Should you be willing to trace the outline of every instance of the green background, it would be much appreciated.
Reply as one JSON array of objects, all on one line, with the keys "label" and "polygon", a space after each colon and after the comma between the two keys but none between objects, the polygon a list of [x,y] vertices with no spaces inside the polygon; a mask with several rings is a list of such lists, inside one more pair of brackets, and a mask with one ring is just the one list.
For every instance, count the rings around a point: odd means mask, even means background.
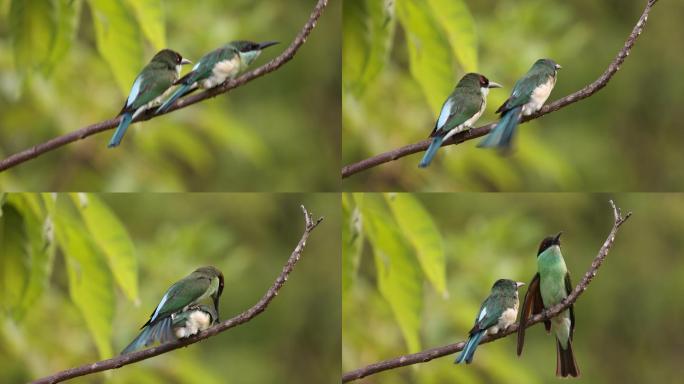
[{"label": "green background", "polygon": [[[296,57],[276,71],[220,96],[151,121],[132,125],[119,148],[109,151],[106,146],[113,130],[73,143],[32,160],[0,175],[0,190],[57,191],[329,191],[337,188],[340,159],[340,2],[332,1]],[[208,52],[232,40],[279,40],[281,44],[264,51],[252,68],[263,65],[286,49],[306,22],[316,2],[312,0],[287,1],[209,0],[199,2],[150,0],[56,0],[42,1],[0,0],[0,157],[5,157],[54,137],[115,116],[120,111],[136,75],[159,49],[168,47],[195,61]],[[76,25],[61,39],[61,24]],[[97,32],[100,28],[110,33],[101,41]]]},{"label": "green background", "polygon": [[[487,109],[478,125],[496,121],[495,111],[509,95],[516,80],[526,72],[538,57],[551,57],[563,66],[549,102],[578,90],[597,79],[617,54],[643,11],[646,1],[540,0],[431,0],[423,2],[395,0],[394,16],[368,5],[374,1],[345,1],[343,20],[343,165],[426,139],[433,127],[442,104],[464,72],[474,70],[505,86],[490,92]],[[519,127],[513,156],[502,156],[493,151],[476,148],[479,139],[440,150],[431,166],[425,170],[416,168],[423,153],[408,156],[349,177],[342,183],[345,190],[370,191],[677,191],[684,188],[684,170],[679,166],[684,160],[680,107],[684,101],[684,81],[681,75],[684,57],[679,47],[684,28],[681,22],[684,2],[660,0],[651,12],[647,25],[628,58],[606,88],[591,97]],[[385,61],[382,57],[385,38],[391,48]],[[411,49],[417,50],[416,61],[411,56]],[[379,14],[376,24],[369,21]]]},{"label": "green background", "polygon": [[[684,339],[681,323],[684,313],[681,297],[684,290],[684,263],[680,256],[684,241],[680,233],[684,222],[684,194],[511,194],[501,195],[464,193],[459,195],[415,194],[429,216],[423,223],[434,223],[443,255],[441,267],[446,280],[447,295],[441,295],[417,265],[419,287],[413,295],[405,293],[415,277],[404,269],[393,292],[404,292],[397,305],[407,307],[414,302],[419,302],[417,332],[422,350],[465,340],[480,306],[496,279],[507,278],[529,282],[536,271],[535,257],[540,241],[546,236],[563,231],[562,251],[575,285],[586,272],[613,225],[613,213],[607,201],[612,197],[624,211],[633,211],[633,216],[620,228],[614,245],[596,277],[575,304],[576,328],[573,347],[582,376],[577,382],[610,383],[677,382],[681,376],[681,349]],[[527,331],[524,354],[516,357],[516,335],[479,346],[472,365],[453,365],[453,354],[425,363],[383,372],[357,382],[364,383],[548,383],[555,382],[555,343],[539,324]],[[352,283],[343,290],[343,371],[347,372],[378,361],[397,357],[409,351],[390,301],[378,289],[377,250],[387,245],[365,243],[357,275],[352,275]],[[391,274],[404,266],[385,256],[383,268]],[[352,201],[358,206],[360,200],[377,199],[373,194],[354,194]],[[362,209],[363,237],[368,238],[367,221]],[[408,246],[410,259],[422,257]],[[390,196],[379,200],[386,205],[398,197]],[[343,252],[343,267],[352,253]],[[384,219],[392,223],[392,215]],[[343,274],[343,283],[350,277]]]},{"label": "green background", "polygon": [[[220,313],[223,321],[253,306],[274,282],[304,231],[304,218],[299,204],[304,204],[316,218],[324,215],[324,221],[312,232],[301,259],[278,295],[263,313],[247,323],[185,348],[111,371],[73,380],[74,383],[99,383],[105,381],[115,383],[298,383],[309,382],[330,383],[339,380],[340,364],[340,258],[339,196],[331,194],[175,194],[153,195],[106,194],[100,196],[129,233],[133,243],[140,305],[129,299],[105,268],[102,280],[96,280],[93,274],[85,276],[94,291],[115,295],[110,307],[91,302],[88,307],[100,305],[99,311],[111,313],[111,334],[105,335],[106,344],[116,354],[133,339],[169,286],[202,265],[215,265],[225,274],[225,287],[221,298]],[[58,251],[52,263],[52,271],[43,293],[20,321],[15,321],[7,293],[12,291],[14,281],[8,273],[12,261],[6,247],[12,242],[6,226],[13,197],[4,204],[0,227],[5,229],[0,245],[5,253],[0,261],[0,286],[4,288],[0,301],[0,383],[22,383],[71,367],[100,360],[99,354],[83,315],[71,299],[66,263],[74,262],[73,257]],[[81,269],[103,257],[98,246],[92,253],[81,256],[76,266]],[[56,204],[69,204],[69,196],[60,194]],[[82,231],[79,238],[90,239],[88,232]],[[28,265],[28,255],[20,260]]]}]

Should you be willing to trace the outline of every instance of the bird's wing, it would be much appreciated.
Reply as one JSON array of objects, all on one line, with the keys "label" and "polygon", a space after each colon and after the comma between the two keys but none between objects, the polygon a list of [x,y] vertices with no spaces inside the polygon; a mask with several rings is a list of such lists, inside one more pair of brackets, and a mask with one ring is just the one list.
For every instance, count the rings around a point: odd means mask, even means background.
[{"label": "bird's wing", "polygon": [[[570,320],[570,340],[574,339],[573,338],[575,323],[574,308],[573,304],[569,306]],[[573,288],[570,277],[570,273],[568,272],[565,276],[565,286],[566,294],[568,295],[572,292]]]},{"label": "bird's wing", "polygon": [[483,330],[485,330],[497,323],[503,312],[503,306],[499,297],[495,295],[490,295],[483,303],[477,316],[475,324],[469,333],[471,335]]},{"label": "bird's wing", "polygon": [[212,75],[215,64],[231,57],[236,53],[232,50],[226,47],[221,47],[212,51],[201,57],[190,73],[187,74],[176,82],[178,84],[183,84],[190,85],[196,82],[207,78]]},{"label": "bird's wing", "polygon": [[529,72],[517,81],[510,96],[496,111],[496,113],[502,113],[514,108],[527,104],[530,100],[533,92],[539,85],[544,84],[548,81],[548,76],[543,73],[533,72]]},{"label": "bird's wing", "polygon": [[431,135],[433,137],[439,134],[445,133],[461,125],[478,113],[482,107],[483,100],[482,96],[466,90],[462,88],[456,88],[443,105],[434,129]]},{"label": "bird's wing", "polygon": [[[146,324],[153,324],[160,319],[180,310],[192,303],[200,297],[209,289],[211,280],[205,277],[198,277],[192,276],[180,280],[169,288],[152,314]],[[194,282],[187,281],[192,278]]]},{"label": "bird's wing", "polygon": [[[522,352],[524,341],[526,325],[529,318],[538,313],[542,312],[544,308],[540,290],[540,278],[539,273],[536,273],[529,285],[524,298],[520,318],[520,323],[518,329],[518,334],[517,353],[519,356]],[[546,321],[545,324],[547,331],[550,330],[550,322]]]},{"label": "bird's wing", "polygon": [[151,69],[139,75],[136,79],[121,113],[134,111],[160,96],[173,84],[176,76],[174,71],[166,69]]}]

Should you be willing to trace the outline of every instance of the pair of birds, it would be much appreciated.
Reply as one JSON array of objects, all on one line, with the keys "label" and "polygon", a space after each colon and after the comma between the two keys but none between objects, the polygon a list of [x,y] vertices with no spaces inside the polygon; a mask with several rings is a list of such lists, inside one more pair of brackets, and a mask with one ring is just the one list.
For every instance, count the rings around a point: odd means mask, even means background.
[{"label": "pair of birds", "polygon": [[[538,59],[523,77],[517,81],[510,96],[496,112],[501,114],[501,118],[495,127],[478,146],[482,147],[509,148],[516,127],[521,117],[530,115],[538,111],[547,100],[556,82],[557,70],[562,67],[550,59]],[[418,167],[424,168],[429,165],[442,143],[455,134],[464,130],[472,128],[485,110],[487,96],[491,88],[502,88],[500,84],[491,81],[483,75],[475,73],[468,73],[459,82],[454,90],[443,104],[439,117],[431,134],[432,140]]]},{"label": "pair of birds", "polygon": [[[206,89],[213,88],[234,77],[243,70],[257,58],[262,50],[278,43],[273,41],[258,43],[247,41],[234,41],[203,56],[192,69],[190,73],[179,79],[181,67],[192,62],[181,56],[178,52],[168,49],[164,49],[158,52],[136,77],[124,106],[118,116],[122,117],[120,122],[108,145],[109,148],[118,146],[132,120],[148,109],[160,106],[155,113],[160,113],[167,110],[169,106],[179,98],[193,91],[199,87]],[[161,103],[169,94],[173,85],[179,85],[163,104]]]},{"label": "pair of birds", "polygon": [[[175,283],[167,290],[147,322],[141,327],[142,331],[120,354],[125,354],[150,345],[156,342],[164,343],[192,336],[203,330],[207,329],[219,320],[219,299],[222,293],[224,285],[224,277],[220,270],[212,266],[206,266],[197,269],[189,275]],[[213,307],[204,303],[211,298]]]},{"label": "pair of birds", "polygon": [[[529,285],[524,299],[518,332],[517,355],[521,355],[524,343],[524,336],[527,323],[532,316],[542,312],[562,302],[573,291],[569,274],[560,249],[560,233],[546,238],[541,242],[537,255],[538,270]],[[471,363],[476,349],[482,337],[486,334],[495,334],[504,330],[516,322],[519,307],[518,290],[524,283],[500,278],[493,286],[490,294],[483,303],[478,313],[475,324],[469,333],[469,338],[455,363]],[[575,322],[573,305],[555,317],[544,322],[547,332],[553,331],[556,339],[557,353],[556,375],[562,377],[576,377],[580,374],[572,349]]]}]

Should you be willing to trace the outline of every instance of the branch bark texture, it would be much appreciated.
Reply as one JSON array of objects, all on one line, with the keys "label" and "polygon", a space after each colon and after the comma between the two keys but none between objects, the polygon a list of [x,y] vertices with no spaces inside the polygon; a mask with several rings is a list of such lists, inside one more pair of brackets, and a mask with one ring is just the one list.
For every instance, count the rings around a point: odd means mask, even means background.
[{"label": "branch bark texture", "polygon": [[269,304],[276,296],[287,280],[289,275],[300,258],[310,234],[323,219],[313,220],[311,214],[302,206],[305,219],[305,229],[302,236],[279,275],[260,300],[252,307],[232,318],[224,321],[192,337],[123,355],[65,370],[46,377],[35,380],[33,384],[56,383],[77,377],[121,367],[187,346],[216,335],[229,329],[248,322],[261,313],[265,311]]},{"label": "branch bark texture", "polygon": [[[622,48],[600,77],[583,88],[573,93],[544,106],[537,113],[522,118],[521,123],[535,119],[591,96],[606,86],[629,55],[631,50],[646,24],[649,13],[658,0],[649,0],[641,16],[631,32]],[[429,139],[402,147],[344,166],[341,173],[343,179],[357,173],[406,156],[426,150],[430,143]],[[458,133],[444,142],[442,146],[455,145],[484,136],[495,127],[496,123],[489,124]]]},{"label": "branch bark texture", "polygon": [[[146,121],[157,117],[175,110],[181,109],[191,105],[227,92],[266,74],[274,71],[292,59],[311,33],[328,3],[328,0],[318,0],[308,20],[299,33],[285,51],[266,64],[207,91],[192,95],[177,101],[164,113],[155,116],[155,109],[148,110],[133,121],[135,122]],[[59,136],[20,152],[14,154],[0,161],[0,172],[6,170],[43,154],[92,135],[109,130],[118,126],[121,118],[117,117],[84,127],[64,135]]]},{"label": "branch bark texture", "polygon": [[[548,310],[546,313],[538,314],[530,318],[527,327],[556,316],[573,304],[586,289],[597,274],[599,268],[602,264],[611,249],[620,226],[631,216],[631,211],[624,216],[611,199],[610,203],[613,213],[614,223],[606,239],[599,250],[590,267],[581,280],[564,301]],[[457,343],[430,349],[420,352],[378,362],[343,374],[342,382],[344,383],[356,380],[384,371],[414,364],[427,362],[462,350],[467,342],[463,341]],[[517,333],[519,323],[515,323],[506,330],[495,335],[487,335],[482,338],[480,344],[486,343]]]}]

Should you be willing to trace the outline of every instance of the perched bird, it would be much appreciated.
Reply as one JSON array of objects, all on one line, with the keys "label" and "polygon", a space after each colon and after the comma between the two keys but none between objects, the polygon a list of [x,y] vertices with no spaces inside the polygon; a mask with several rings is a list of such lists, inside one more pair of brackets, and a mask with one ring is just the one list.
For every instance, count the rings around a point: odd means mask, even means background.
[{"label": "perched bird", "polygon": [[158,52],[152,59],[143,69],[136,78],[125,104],[118,116],[122,116],[120,123],[115,132],[108,145],[109,148],[115,147],[119,145],[131,121],[144,111],[160,104],[166,91],[170,88],[179,77],[180,71],[182,65],[191,63],[189,60],[185,59],[178,53],[169,49],[165,49]]},{"label": "perched bird", "polygon": [[[218,302],[224,286],[223,274],[213,266],[206,266],[197,269],[189,275],[172,285],[166,292],[148,320],[140,329],[144,329],[133,342],[123,350],[122,354],[128,353],[143,346],[147,346],[157,341],[164,341],[171,340],[175,328],[187,328],[183,331],[177,331],[181,334],[190,334],[194,328],[202,328],[192,324],[202,324],[207,322],[196,317],[200,314],[193,316],[193,312],[185,313],[191,308],[199,308],[201,312],[210,314],[213,322],[218,321]],[[201,310],[200,302],[209,298],[213,300],[214,312]],[[190,321],[190,325],[181,326],[183,319]],[[174,327],[175,323],[179,327]]]},{"label": "perched bird", "polygon": [[[524,343],[525,328],[529,318],[550,308],[560,303],[569,295],[573,288],[570,280],[570,276],[560,250],[560,238],[562,232],[554,236],[546,237],[540,244],[537,258],[538,270],[531,282],[524,298],[518,335],[517,354],[521,355]],[[553,331],[556,337],[557,353],[557,362],[556,375],[562,377],[570,376],[575,377],[579,376],[580,372],[573,354],[572,343],[575,325],[575,321],[573,305],[555,317],[544,322],[547,332]]]},{"label": "perched bird", "polygon": [[509,148],[515,129],[519,122],[521,117],[531,115],[540,109],[548,98],[556,82],[557,70],[562,67],[550,59],[538,59],[523,77],[517,81],[510,96],[496,112],[501,114],[501,119],[488,135],[479,143],[478,147],[488,147]]},{"label": "perched bird", "polygon": [[486,334],[495,334],[504,330],[515,322],[517,317],[519,304],[518,288],[525,283],[504,279],[498,279],[492,287],[490,295],[486,298],[481,307],[474,326],[469,332],[469,337],[464,348],[455,361],[456,364],[464,362],[471,364],[476,349],[482,337]]},{"label": "perched bird", "polygon": [[257,58],[262,50],[273,45],[278,44],[278,42],[272,41],[257,43],[249,41],[234,41],[209,53],[200,58],[190,73],[187,74],[175,83],[180,85],[169,98],[157,109],[156,113],[160,113],[166,111],[171,104],[181,97],[189,93],[198,87],[205,89],[209,89],[221,84],[227,80],[235,77],[239,72],[243,70]]},{"label": "perched bird", "polygon": [[444,103],[437,121],[431,135],[432,141],[418,167],[424,168],[428,166],[442,143],[453,135],[464,130],[469,129],[474,125],[483,113],[486,107],[487,96],[490,88],[501,88],[501,85],[488,80],[485,76],[475,73],[468,73],[461,78],[456,87]]}]

